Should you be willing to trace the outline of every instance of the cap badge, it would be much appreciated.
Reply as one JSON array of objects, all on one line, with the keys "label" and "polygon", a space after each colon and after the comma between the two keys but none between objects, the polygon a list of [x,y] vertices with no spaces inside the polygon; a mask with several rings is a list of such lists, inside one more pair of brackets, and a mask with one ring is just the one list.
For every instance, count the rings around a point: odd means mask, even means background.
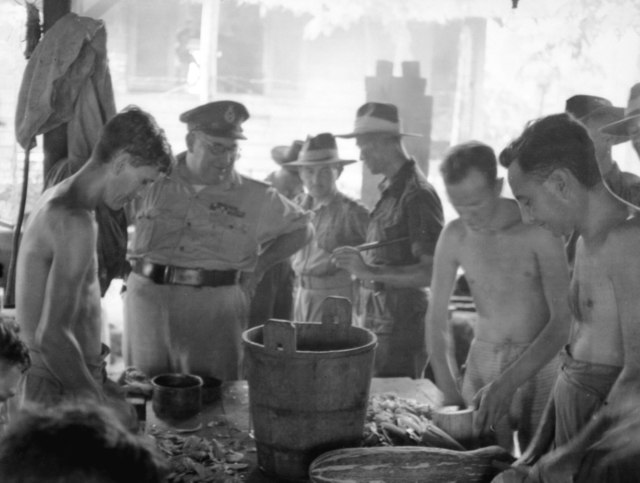
[{"label": "cap badge", "polygon": [[225,121],[231,124],[235,122],[236,118],[236,114],[234,108],[234,106],[229,106],[226,111],[225,110],[224,117]]}]

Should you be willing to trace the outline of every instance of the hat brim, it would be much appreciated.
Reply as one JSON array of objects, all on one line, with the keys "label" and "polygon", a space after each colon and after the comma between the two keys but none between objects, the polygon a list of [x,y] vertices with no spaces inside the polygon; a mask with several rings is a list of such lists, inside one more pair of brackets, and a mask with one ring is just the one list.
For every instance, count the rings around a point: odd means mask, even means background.
[{"label": "hat brim", "polygon": [[287,167],[302,167],[306,166],[311,167],[316,166],[339,165],[347,165],[352,164],[358,162],[355,160],[349,160],[337,159],[335,160],[325,160],[313,161],[299,160],[292,162],[286,164]]},{"label": "hat brim", "polygon": [[406,136],[407,137],[423,137],[423,134],[413,133],[393,132],[387,131],[370,131],[366,132],[357,132],[359,133],[354,132],[346,134],[333,135],[337,138],[354,138],[360,136],[375,134],[397,136],[402,137]]},{"label": "hat brim", "polygon": [[208,129],[200,127],[195,127],[189,131],[198,131],[203,133],[209,136],[220,138],[229,139],[237,139],[246,140],[247,138],[242,133],[231,131],[221,131]]},{"label": "hat brim", "polygon": [[640,178],[639,178],[631,173],[621,173],[621,176],[627,178],[627,183],[631,185],[633,189],[627,189],[625,193],[617,193],[612,187],[606,179],[602,179],[606,188],[612,196],[632,209],[636,211],[640,211],[640,206],[635,202],[627,198],[626,194],[637,192],[638,188],[640,188]]},{"label": "hat brim", "polygon": [[630,116],[626,117],[612,123],[605,125],[599,130],[604,133],[619,136],[625,136],[628,138],[627,128],[630,121],[640,118],[640,113]]}]

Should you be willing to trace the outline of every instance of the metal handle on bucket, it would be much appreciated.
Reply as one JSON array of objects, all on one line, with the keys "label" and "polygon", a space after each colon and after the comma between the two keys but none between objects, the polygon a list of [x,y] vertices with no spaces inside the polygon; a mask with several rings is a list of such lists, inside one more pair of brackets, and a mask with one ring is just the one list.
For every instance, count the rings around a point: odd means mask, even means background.
[{"label": "metal handle on bucket", "polygon": [[348,298],[336,296],[331,296],[324,299],[321,306],[322,314],[322,323],[325,327],[331,325],[341,327],[347,327],[351,326],[352,310],[351,302]]},{"label": "metal handle on bucket", "polygon": [[264,346],[266,351],[279,352],[287,354],[295,353],[297,349],[296,328],[295,324],[290,321],[275,319],[270,319],[265,324],[263,330]]}]

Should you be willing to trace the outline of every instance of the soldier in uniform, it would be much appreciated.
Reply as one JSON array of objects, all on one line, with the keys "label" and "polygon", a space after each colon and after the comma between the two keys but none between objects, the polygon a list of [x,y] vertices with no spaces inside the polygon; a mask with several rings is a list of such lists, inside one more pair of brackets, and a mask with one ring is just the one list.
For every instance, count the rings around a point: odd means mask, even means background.
[{"label": "soldier in uniform", "polygon": [[295,299],[294,312],[294,321],[322,321],[321,304],[327,296],[339,296],[347,298],[352,302],[354,285],[349,272],[335,266],[330,259],[334,248],[347,245],[358,245],[364,242],[369,218],[368,210],[364,206],[340,192],[336,183],[344,166],[356,162],[339,158],[335,137],[329,133],[323,133],[307,139],[297,160],[288,164],[298,169],[306,191],[296,199],[300,206],[314,213],[313,221],[315,232],[314,240],[295,254],[293,258],[293,266],[298,282]]},{"label": "soldier in uniform", "polygon": [[[635,151],[640,157],[640,82],[631,87],[627,106],[619,119],[600,127],[601,133],[619,140],[630,140]],[[602,176],[608,190],[619,200],[636,210],[640,209],[640,178],[632,173],[621,171],[616,162],[600,167]]]},{"label": "soldier in uniform", "polygon": [[312,231],[308,214],[266,184],[241,175],[234,168],[239,149],[238,140],[244,139],[242,124],[250,115],[242,104],[231,101],[216,101],[182,113],[179,119],[187,124],[187,151],[178,155],[171,176],[154,184],[141,202],[136,217],[135,232],[129,257],[132,265],[124,301],[125,311],[124,351],[125,361],[152,376],[163,372],[186,371],[232,381],[240,377],[241,358],[241,333],[248,325],[250,300],[261,277],[269,267],[294,253],[309,241]]},{"label": "soldier in uniform", "polygon": [[361,288],[359,313],[363,314],[363,326],[374,331],[378,337],[374,375],[382,377],[397,377],[406,376],[416,378],[423,376],[427,360],[425,332],[425,317],[427,309],[427,289],[430,284],[435,246],[443,225],[443,212],[441,202],[435,190],[413,160],[406,153],[400,139],[407,134],[401,132],[397,107],[391,104],[369,102],[360,107],[357,112],[354,132],[340,137],[355,137],[361,152],[360,156],[372,174],[383,174],[384,178],[380,186],[381,196],[371,215],[366,241],[390,242],[384,246],[361,254],[356,248],[347,246],[334,250],[334,259],[337,266],[345,269],[360,280]]}]

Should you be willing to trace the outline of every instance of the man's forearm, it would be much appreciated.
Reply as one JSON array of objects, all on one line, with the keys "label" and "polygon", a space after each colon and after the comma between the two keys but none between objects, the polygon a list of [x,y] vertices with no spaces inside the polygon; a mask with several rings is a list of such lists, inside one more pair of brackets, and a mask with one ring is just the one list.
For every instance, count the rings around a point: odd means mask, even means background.
[{"label": "man's forearm", "polygon": [[448,315],[446,310],[443,312],[439,306],[436,300],[433,300],[427,318],[427,348],[435,378],[436,385],[444,393],[446,405],[459,404],[463,402],[461,396],[453,369],[450,365],[448,354],[450,349],[450,341],[448,335]]},{"label": "man's forearm", "polygon": [[500,376],[497,380],[499,384],[505,386],[510,392],[514,392],[519,387],[534,376],[559,353],[563,346],[567,343],[569,335],[569,324],[564,321],[550,320],[522,354]]},{"label": "man's forearm", "polygon": [[432,262],[422,262],[417,264],[404,266],[391,266],[387,265],[373,266],[369,266],[370,275],[370,280],[389,285],[394,287],[407,288],[413,287],[417,288],[428,287],[431,279],[432,267]]},{"label": "man's forearm", "polygon": [[313,228],[309,225],[299,229],[282,235],[278,237],[270,243],[268,247],[259,257],[255,268],[255,272],[262,275],[270,268],[279,262],[293,255],[310,241],[313,235]]}]

